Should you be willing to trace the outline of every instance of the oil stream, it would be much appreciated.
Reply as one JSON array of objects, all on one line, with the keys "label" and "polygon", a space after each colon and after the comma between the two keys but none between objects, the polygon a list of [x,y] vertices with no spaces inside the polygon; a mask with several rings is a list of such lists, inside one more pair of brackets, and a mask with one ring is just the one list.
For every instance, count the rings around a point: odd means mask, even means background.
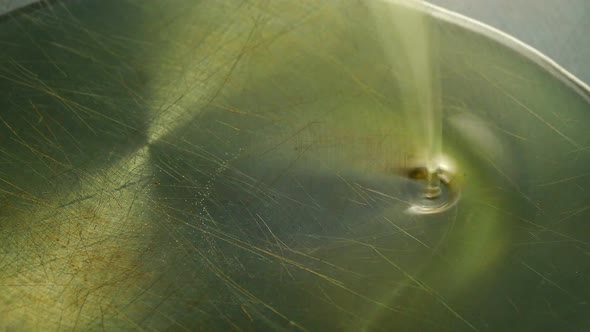
[{"label": "oil stream", "polygon": [[451,185],[451,181],[459,182],[455,177],[456,170],[451,168],[452,163],[447,156],[443,156],[442,147],[443,132],[441,94],[436,30],[429,26],[434,23],[429,19],[429,11],[426,4],[420,1],[410,2],[411,6],[403,6],[397,1],[370,1],[371,11],[374,16],[383,51],[388,60],[389,69],[396,81],[397,94],[401,99],[400,106],[394,111],[403,113],[404,119],[403,126],[406,130],[403,145],[405,149],[399,161],[401,174],[406,175],[410,178],[424,182],[424,187],[409,198],[413,205],[407,211],[419,214],[429,214],[443,212],[454,205],[459,197],[459,189],[456,182]]}]

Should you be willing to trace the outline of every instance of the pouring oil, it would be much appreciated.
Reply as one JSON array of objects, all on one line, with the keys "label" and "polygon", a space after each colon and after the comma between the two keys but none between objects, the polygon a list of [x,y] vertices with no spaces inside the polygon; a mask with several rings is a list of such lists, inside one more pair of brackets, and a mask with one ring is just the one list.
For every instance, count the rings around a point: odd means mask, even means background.
[{"label": "pouring oil", "polygon": [[448,167],[448,162],[443,164],[442,143],[442,113],[436,30],[431,28],[427,8],[423,2],[417,1],[411,7],[393,6],[386,1],[375,1],[370,3],[376,26],[389,67],[396,79],[404,117],[404,127],[407,128],[401,168],[408,178],[421,182],[421,188],[411,197],[412,205],[408,211],[413,213],[426,214],[441,212],[452,206],[458,197],[457,187],[449,185],[455,171]]}]

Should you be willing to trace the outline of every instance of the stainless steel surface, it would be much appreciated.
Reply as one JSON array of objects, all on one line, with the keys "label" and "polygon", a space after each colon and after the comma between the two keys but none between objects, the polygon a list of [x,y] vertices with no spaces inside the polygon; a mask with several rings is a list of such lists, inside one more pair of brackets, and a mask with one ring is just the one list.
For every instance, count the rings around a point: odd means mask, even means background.
[{"label": "stainless steel surface", "polygon": [[[590,2],[583,0],[569,0],[565,2],[561,0],[522,0],[518,1],[504,0],[429,0],[434,4],[457,12],[490,25],[518,38],[549,56],[575,75],[587,83],[590,83],[590,65],[587,60],[590,56],[590,38],[587,38],[587,33],[590,29]],[[39,0],[0,0],[0,14],[31,3],[37,2]]]},{"label": "stainless steel surface", "polygon": [[439,38],[444,119],[444,152],[455,160],[454,170],[462,177],[460,201],[451,210],[435,215],[406,214],[416,184],[395,172],[410,138],[417,134],[403,121],[404,103],[413,94],[399,93],[404,77],[395,74],[366,1],[266,1],[58,1],[37,10],[25,10],[0,21],[0,289],[0,327],[7,330],[228,330],[523,331],[588,330],[590,226],[588,222],[589,93],[564,82],[568,80],[511,48],[440,19],[431,23]]}]

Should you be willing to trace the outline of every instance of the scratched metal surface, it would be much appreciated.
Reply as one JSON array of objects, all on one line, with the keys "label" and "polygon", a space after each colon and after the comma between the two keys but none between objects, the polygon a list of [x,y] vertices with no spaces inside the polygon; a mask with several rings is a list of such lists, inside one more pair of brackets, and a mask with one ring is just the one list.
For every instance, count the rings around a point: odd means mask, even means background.
[{"label": "scratched metal surface", "polygon": [[[586,82],[590,82],[590,67],[587,60],[590,56],[590,38],[587,38],[586,33],[590,28],[590,2],[583,0],[568,0],[566,4],[560,0],[522,0],[518,1],[504,0],[429,0],[429,2],[457,12],[490,25],[518,38],[549,56],[575,75]],[[39,0],[0,0],[0,14],[4,13]]]},{"label": "scratched metal surface", "polygon": [[365,2],[269,1],[86,1],[58,2],[4,16],[0,24],[0,328],[7,330],[341,330],[408,331],[587,330],[590,276],[588,208],[589,118],[588,94],[576,90],[520,54],[470,32],[439,21],[432,24],[439,33],[446,152],[457,160],[464,182],[460,204],[440,215],[420,216],[405,214],[410,183],[392,171],[408,134],[401,120],[397,79],[390,69]]}]

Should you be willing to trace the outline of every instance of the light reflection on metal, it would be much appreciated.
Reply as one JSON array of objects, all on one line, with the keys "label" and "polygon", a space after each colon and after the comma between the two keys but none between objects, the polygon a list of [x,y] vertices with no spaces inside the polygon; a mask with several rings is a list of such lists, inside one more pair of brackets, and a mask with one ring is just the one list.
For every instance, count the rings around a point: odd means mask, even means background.
[{"label": "light reflection on metal", "polygon": [[[0,328],[20,330],[130,330],[229,330],[327,330],[503,329],[503,324],[523,331],[542,323],[564,327],[584,322],[587,278],[577,273],[587,268],[586,184],[588,92],[561,83],[569,77],[539,66],[510,49],[457,26],[434,11],[440,31],[445,144],[443,153],[453,158],[455,165],[441,160],[439,176],[455,196],[440,214],[406,214],[415,196],[416,182],[401,173],[417,165],[406,152],[408,132],[399,109],[399,97],[368,7],[358,1],[327,2],[235,1],[103,1],[53,2],[36,11],[26,11],[0,22],[0,226]],[[548,300],[555,315],[537,316]]]}]

